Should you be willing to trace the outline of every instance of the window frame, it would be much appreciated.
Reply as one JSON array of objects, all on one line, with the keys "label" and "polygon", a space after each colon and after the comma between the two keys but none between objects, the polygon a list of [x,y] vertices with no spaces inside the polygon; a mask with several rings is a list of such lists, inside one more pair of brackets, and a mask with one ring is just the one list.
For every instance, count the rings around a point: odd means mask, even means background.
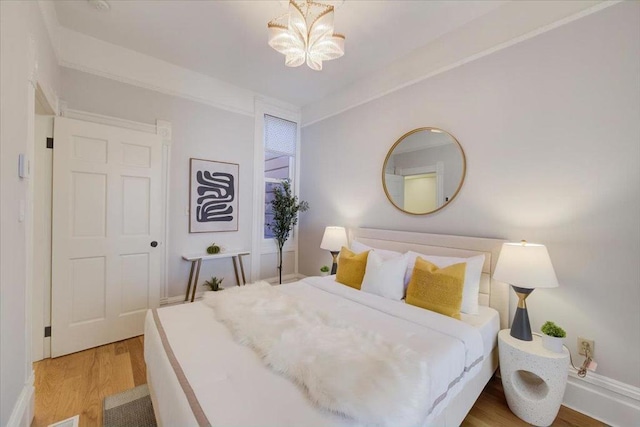
[{"label": "window frame", "polygon": [[[274,238],[264,238],[265,224],[265,183],[270,182],[281,182],[280,179],[265,177],[264,115],[269,115],[296,123],[296,150],[294,159],[290,160],[290,171],[293,170],[293,174],[290,172],[293,194],[299,197],[300,179],[301,139],[301,116],[299,110],[278,105],[261,100],[256,100],[255,109],[254,161],[254,214],[252,248],[252,253],[256,256],[252,256],[252,277],[259,278],[261,264],[260,260],[262,255],[278,253],[278,249]],[[283,252],[294,252],[295,258],[294,273],[298,275],[298,224],[292,231],[291,235],[283,247]]]},{"label": "window frame", "polygon": [[[269,183],[280,184],[287,179],[292,183],[292,189],[294,190],[294,194],[297,195],[295,181],[296,162],[295,160],[297,156],[288,156],[288,166],[289,174],[288,178],[273,178],[263,177],[263,193],[266,193],[266,185]],[[273,241],[273,238],[264,237],[266,230],[266,224],[263,223],[262,240],[263,238],[263,249],[265,245],[269,246],[270,245],[264,241]],[[266,200],[263,200],[263,219],[266,213]],[[283,248],[283,251],[288,248],[292,238],[288,239]],[[291,171],[295,172],[293,177]],[[294,228],[294,232],[298,229]],[[264,171],[263,174],[264,175],[266,171]],[[294,233],[291,233],[292,237]],[[277,251],[277,245],[276,248]]]}]

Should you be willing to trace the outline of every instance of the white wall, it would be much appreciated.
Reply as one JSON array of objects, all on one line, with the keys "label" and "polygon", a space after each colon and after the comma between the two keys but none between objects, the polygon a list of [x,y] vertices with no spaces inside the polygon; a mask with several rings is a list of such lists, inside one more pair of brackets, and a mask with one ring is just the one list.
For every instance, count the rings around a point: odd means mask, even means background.
[{"label": "white wall", "polygon": [[[169,224],[168,297],[184,295],[190,264],[180,258],[183,253],[203,252],[213,241],[228,250],[251,250],[253,199],[253,188],[254,118],[246,115],[230,112],[178,97],[168,95],[67,68],[62,68],[62,98],[70,108],[147,123],[155,123],[156,118],[172,122]],[[187,216],[189,180],[189,161],[190,157],[238,163],[240,172],[239,205],[239,232],[189,233]],[[223,286],[235,286],[234,270],[230,259],[203,262],[199,282],[203,282],[213,275],[224,278]],[[272,277],[276,274],[270,268],[269,260],[264,256],[262,263],[262,277]],[[249,281],[251,269],[251,257],[245,257],[245,272]],[[286,262],[285,274],[294,270],[293,262]],[[290,256],[286,261],[292,261]]]},{"label": "white wall", "polygon": [[[27,273],[28,263],[26,242],[29,231],[27,225],[30,221],[29,181],[18,179],[17,166],[18,153],[33,153],[34,113],[34,84],[36,80],[52,92],[58,88],[58,71],[57,62],[45,28],[37,2],[1,1],[0,7],[0,227],[0,425],[14,424],[29,425],[32,408],[32,373],[30,353],[31,342],[30,319],[30,298]],[[26,216],[24,222],[19,222],[19,209],[21,202],[25,207]]]},{"label": "white wall", "polygon": [[[300,273],[312,274],[330,258],[319,246],[325,225],[363,226],[451,234],[493,237],[546,243],[561,284],[557,289],[535,291],[528,300],[532,327],[537,330],[546,319],[556,321],[568,331],[567,343],[577,361],[576,339],[578,335],[595,339],[599,374],[636,387],[640,385],[640,184],[640,2],[625,2],[611,7],[302,129],[302,196],[313,208],[302,217],[300,231]],[[379,175],[388,149],[405,132],[424,125],[446,129],[459,140],[467,156],[467,178],[457,198],[443,210],[428,216],[404,215],[386,200]],[[316,161],[330,155],[331,161]]]}]

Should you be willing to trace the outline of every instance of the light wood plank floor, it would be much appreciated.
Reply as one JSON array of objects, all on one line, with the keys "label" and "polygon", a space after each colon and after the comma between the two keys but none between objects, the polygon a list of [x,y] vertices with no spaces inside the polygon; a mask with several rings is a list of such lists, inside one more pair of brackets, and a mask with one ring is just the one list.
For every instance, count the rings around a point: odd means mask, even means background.
[{"label": "light wood plank floor", "polygon": [[[143,337],[141,336],[91,349],[55,359],[46,359],[34,364],[36,380],[35,417],[32,426],[42,427],[80,413],[80,426],[102,426],[102,404],[104,397],[146,383],[146,369],[143,356]],[[499,427],[524,426],[528,425],[512,414],[507,405],[500,380],[494,377],[488,384],[476,403],[462,424],[463,427]],[[584,415],[562,406],[554,425],[563,427],[572,426],[579,427],[603,426],[605,425]]]},{"label": "light wood plank floor", "polygon": [[[507,404],[500,378],[494,376],[485,387],[485,388],[473,407],[463,422],[461,427],[480,427],[497,426],[501,427],[520,426],[529,426],[529,424],[521,420],[512,413]],[[565,427],[606,427],[606,425],[594,419],[561,405],[559,413],[552,426]]]},{"label": "light wood plank floor", "polygon": [[121,392],[139,385],[146,383],[146,368],[143,356],[143,337],[141,336],[53,359],[47,359],[34,363],[35,377],[35,415],[32,426],[45,427],[52,423],[80,414],[80,426],[102,426],[102,407],[104,397]]}]

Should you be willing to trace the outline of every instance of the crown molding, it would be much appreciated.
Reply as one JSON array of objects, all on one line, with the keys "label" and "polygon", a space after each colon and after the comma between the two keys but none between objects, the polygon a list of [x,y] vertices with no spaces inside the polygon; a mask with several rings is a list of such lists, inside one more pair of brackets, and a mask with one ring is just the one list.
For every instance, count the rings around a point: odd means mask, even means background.
[{"label": "crown molding", "polygon": [[619,3],[622,0],[600,1],[565,1],[543,2],[522,0],[508,3],[498,8],[417,50],[387,67],[364,78],[319,101],[307,105],[302,108],[302,128],[314,124],[435,76],[484,57]]},{"label": "crown molding", "polygon": [[[288,110],[301,111],[301,126],[305,127],[339,114],[399,90],[481,58],[616,4],[621,0],[603,1],[559,1],[544,3],[526,0],[508,3],[403,58],[388,67],[360,80],[337,93],[302,108],[228,83],[138,52],[115,45],[60,26],[52,2],[39,0],[39,4],[54,51],[58,57],[59,65],[162,93],[187,99],[217,108],[249,116],[254,116],[255,99],[260,99],[279,105]],[[489,33],[485,28],[495,28]]]},{"label": "crown molding", "polygon": [[96,75],[139,87],[183,98],[217,108],[249,116],[254,116],[254,99],[260,99],[288,110],[299,112],[301,107],[251,91],[185,68],[71,30],[60,26],[53,1],[38,0],[39,8],[56,58],[60,66]]},{"label": "crown molding", "polygon": [[255,98],[267,99],[288,109],[300,111],[299,107],[282,101],[270,98],[254,92],[188,69],[180,67],[162,60],[128,49],[65,28],[60,26],[61,54],[59,61],[61,66],[96,75],[139,87],[204,104],[228,111],[253,117]]}]

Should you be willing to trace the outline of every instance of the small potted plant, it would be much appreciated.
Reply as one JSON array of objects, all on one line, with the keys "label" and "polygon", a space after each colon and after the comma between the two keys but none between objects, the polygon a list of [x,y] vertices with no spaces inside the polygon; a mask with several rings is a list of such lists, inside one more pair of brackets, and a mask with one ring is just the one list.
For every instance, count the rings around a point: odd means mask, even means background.
[{"label": "small potted plant", "polygon": [[207,248],[207,253],[211,255],[220,253],[221,249],[220,246],[216,245],[216,243],[214,243],[208,247]]},{"label": "small potted plant", "polygon": [[566,332],[562,328],[558,326],[553,322],[549,321],[546,321],[541,328],[543,341],[543,347],[550,351],[558,353],[563,353],[563,341],[566,336]]},{"label": "small potted plant", "polygon": [[330,268],[326,265],[325,265],[320,268],[320,276],[328,276],[329,274]]},{"label": "small potted plant", "polygon": [[218,279],[218,278],[214,276],[209,280],[204,282],[203,286],[209,287],[210,290],[214,292],[225,289],[220,286],[224,278],[222,278]]}]

